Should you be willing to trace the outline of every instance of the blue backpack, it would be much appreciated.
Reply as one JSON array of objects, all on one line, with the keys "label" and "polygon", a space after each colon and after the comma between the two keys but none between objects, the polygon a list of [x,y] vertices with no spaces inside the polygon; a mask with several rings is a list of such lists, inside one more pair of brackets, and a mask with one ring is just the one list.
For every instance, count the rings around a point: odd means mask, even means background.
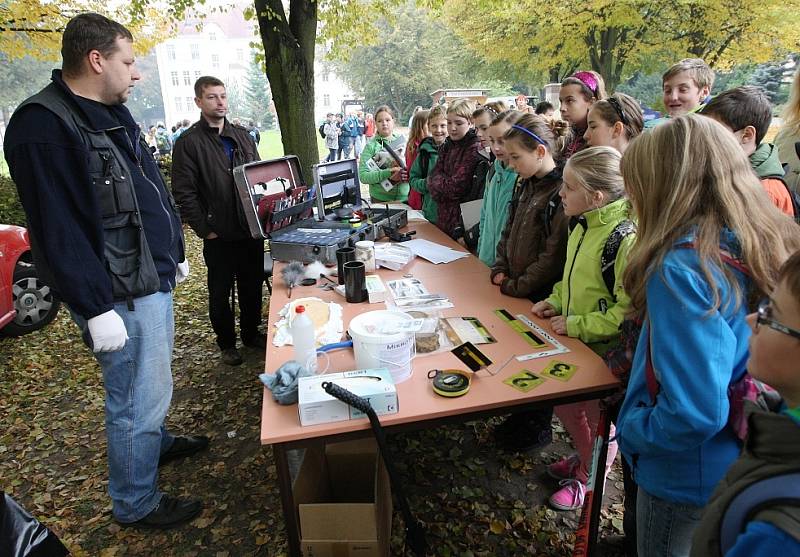
[{"label": "blue backpack", "polygon": [[[724,556],[735,544],[739,535],[744,532],[748,524],[758,513],[771,507],[785,504],[800,505],[800,472],[790,472],[785,474],[762,479],[751,484],[736,495],[730,502],[723,515],[720,527],[720,546],[721,552]],[[797,533],[786,532],[797,537]]]}]

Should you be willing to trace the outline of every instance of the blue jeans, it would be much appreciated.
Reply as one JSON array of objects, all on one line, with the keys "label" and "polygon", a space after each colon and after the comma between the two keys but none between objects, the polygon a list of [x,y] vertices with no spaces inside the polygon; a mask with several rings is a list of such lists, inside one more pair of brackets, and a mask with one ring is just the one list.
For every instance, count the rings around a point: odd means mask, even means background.
[{"label": "blue jeans", "polygon": [[638,491],[636,506],[637,548],[639,557],[684,557],[689,555],[691,547],[693,533],[699,522],[704,508],[686,504],[669,502],[655,497],[649,494],[640,487]]},{"label": "blue jeans", "polygon": [[326,157],[325,162],[332,162],[336,160],[337,159],[337,155],[338,149],[336,148],[328,148],[329,153],[330,154]]},{"label": "blue jeans", "polygon": [[[114,309],[124,321],[129,339],[120,351],[94,354],[102,369],[105,392],[105,413],[109,474],[109,491],[113,504],[112,511],[115,519],[121,522],[134,522],[149,514],[159,504],[162,494],[157,487],[159,456],[171,447],[174,437],[166,431],[164,424],[172,394],[171,358],[174,340],[174,327],[172,294],[161,292],[134,299],[134,311],[129,311],[125,303],[116,303]],[[72,312],[73,319],[81,329],[85,343],[89,338],[86,320]]]}]

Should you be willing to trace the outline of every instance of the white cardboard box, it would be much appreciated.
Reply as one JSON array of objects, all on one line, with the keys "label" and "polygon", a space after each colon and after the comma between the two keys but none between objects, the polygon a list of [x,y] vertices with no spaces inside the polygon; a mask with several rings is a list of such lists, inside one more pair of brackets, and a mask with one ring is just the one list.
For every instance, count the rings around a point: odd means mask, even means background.
[{"label": "white cardboard box", "polygon": [[365,417],[363,413],[326,393],[322,387],[322,382],[331,382],[340,386],[357,395],[367,399],[378,415],[398,413],[398,402],[396,388],[388,369],[381,368],[326,374],[300,378],[298,386],[299,403],[298,408],[300,423],[304,426],[354,419]]}]

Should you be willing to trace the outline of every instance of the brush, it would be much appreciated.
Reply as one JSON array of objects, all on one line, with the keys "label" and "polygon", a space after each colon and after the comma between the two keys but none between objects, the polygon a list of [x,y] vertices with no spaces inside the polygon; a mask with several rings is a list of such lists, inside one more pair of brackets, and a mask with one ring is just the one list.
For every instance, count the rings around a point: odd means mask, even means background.
[{"label": "brush", "polygon": [[282,277],[287,287],[288,298],[291,298],[292,288],[299,284],[305,273],[305,269],[302,263],[298,261],[290,261],[281,271]]}]

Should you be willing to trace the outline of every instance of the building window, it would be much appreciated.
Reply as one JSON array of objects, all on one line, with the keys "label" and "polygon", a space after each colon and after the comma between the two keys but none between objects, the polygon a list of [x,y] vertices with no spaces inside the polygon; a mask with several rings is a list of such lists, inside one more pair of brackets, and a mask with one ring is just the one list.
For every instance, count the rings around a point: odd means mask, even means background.
[{"label": "building window", "polygon": [[174,45],[167,45],[167,55],[169,60],[176,60],[176,50]]},{"label": "building window", "polygon": [[183,107],[182,98],[176,96],[175,101],[175,107],[177,112],[183,112]]},{"label": "building window", "polygon": [[244,61],[244,50],[242,49],[236,49],[236,55],[237,61]]},{"label": "building window", "polygon": [[191,44],[190,47],[191,56],[192,60],[199,60],[200,57],[199,46],[198,44]]},{"label": "building window", "polygon": [[178,72],[173,70],[170,74],[171,78],[171,82],[173,86],[177,86],[179,85],[179,81]]},{"label": "building window", "polygon": [[216,34],[212,32],[213,33],[209,33],[209,40],[214,41],[216,40]]},{"label": "building window", "polygon": [[191,78],[190,71],[185,71],[183,72],[183,76],[184,84],[187,85],[191,85]]},{"label": "building window", "polygon": [[330,106],[330,95],[328,94],[324,94],[323,97],[323,106],[328,107]]},{"label": "building window", "polygon": [[192,97],[186,97],[186,109],[187,111],[191,111],[194,104],[194,98]]},{"label": "building window", "polygon": [[218,54],[213,54],[212,57],[212,67],[217,68],[219,67],[219,63],[220,59]]},{"label": "building window", "polygon": [[324,72],[322,75],[322,81],[324,82],[328,82],[329,80],[329,72]]}]

